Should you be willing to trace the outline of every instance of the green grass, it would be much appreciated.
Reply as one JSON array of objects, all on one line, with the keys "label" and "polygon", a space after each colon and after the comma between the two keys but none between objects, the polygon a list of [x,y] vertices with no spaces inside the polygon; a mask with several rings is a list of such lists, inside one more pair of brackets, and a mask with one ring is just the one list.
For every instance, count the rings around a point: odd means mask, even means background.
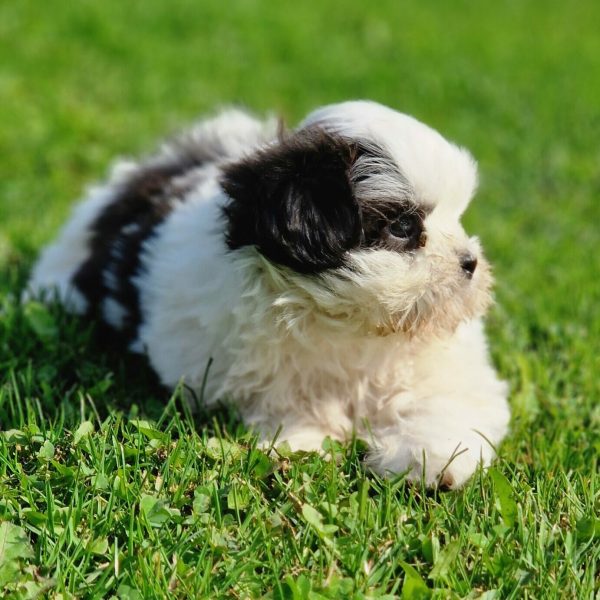
[{"label": "green grass", "polygon": [[[416,2],[298,2],[147,2],[24,0],[0,4],[0,429],[0,597],[101,598],[364,598],[381,596],[411,598],[594,598],[599,596],[600,528],[600,403],[600,284],[600,141],[599,2]],[[381,480],[362,469],[360,443],[332,447],[330,462],[311,454],[265,457],[230,412],[188,415],[177,392],[171,399],[156,388],[149,372],[132,359],[108,355],[92,343],[85,325],[54,310],[15,302],[39,247],[53,236],[86,183],[102,177],[114,156],[141,152],[158,137],[221,103],[242,103],[258,111],[278,110],[293,123],[317,104],[354,97],[370,97],[413,114],[471,149],[479,160],[482,177],[479,195],[465,218],[467,229],[479,234],[496,271],[498,304],[489,318],[491,348],[498,370],[511,383],[512,430],[492,471],[478,473],[459,493],[424,492],[399,480]]]}]

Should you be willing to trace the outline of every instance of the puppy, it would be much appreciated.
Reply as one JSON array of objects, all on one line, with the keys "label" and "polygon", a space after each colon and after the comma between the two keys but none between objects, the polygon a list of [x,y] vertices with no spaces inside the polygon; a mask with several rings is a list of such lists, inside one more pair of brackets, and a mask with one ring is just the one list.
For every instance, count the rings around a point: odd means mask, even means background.
[{"label": "puppy", "polygon": [[146,355],[164,384],[174,387],[182,378],[192,389],[202,389],[208,362],[213,359],[204,390],[205,403],[228,399],[236,404],[246,424],[258,431],[266,444],[277,434],[297,450],[319,450],[325,436],[342,441],[355,433],[369,444],[368,464],[379,473],[406,473],[410,479],[453,488],[462,485],[480,464],[488,465],[508,428],[507,389],[490,364],[481,318],[490,303],[491,273],[477,240],[466,235],[459,221],[477,186],[476,164],[469,154],[417,120],[372,102],[354,101],[319,108],[292,132],[280,132],[275,120],[260,121],[234,109],[197,124],[141,162],[118,162],[107,183],[91,189],[55,242],[46,249],[34,269],[29,286],[30,297],[52,289],[69,310],[104,322],[116,342]]}]

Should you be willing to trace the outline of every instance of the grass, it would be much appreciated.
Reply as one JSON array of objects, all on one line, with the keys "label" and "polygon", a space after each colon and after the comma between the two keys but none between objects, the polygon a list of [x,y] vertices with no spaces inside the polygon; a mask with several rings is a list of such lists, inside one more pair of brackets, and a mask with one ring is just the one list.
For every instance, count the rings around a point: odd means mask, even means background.
[{"label": "grass", "polygon": [[[600,285],[600,203],[599,35],[600,3],[503,1],[482,5],[466,2],[344,2],[267,3],[258,1],[78,2],[24,0],[0,6],[0,279],[0,596],[20,598],[258,598],[598,598],[600,550],[600,403]],[[478,233],[496,269],[498,304],[489,319],[491,350],[499,370],[511,384],[512,430],[495,465],[456,493],[425,493],[400,479],[380,480],[361,467],[362,444],[330,445],[330,462],[311,454],[264,456],[231,413],[189,415],[179,397],[159,391],[144,366],[94,347],[87,325],[38,304],[20,307],[16,299],[39,247],[53,236],[86,183],[102,176],[114,155],[139,153],[158,137],[219,104],[239,102],[259,111],[277,109],[293,123],[316,105],[352,97],[370,97],[413,114],[470,148],[479,160],[482,177],[478,198],[465,217],[467,229]]]}]

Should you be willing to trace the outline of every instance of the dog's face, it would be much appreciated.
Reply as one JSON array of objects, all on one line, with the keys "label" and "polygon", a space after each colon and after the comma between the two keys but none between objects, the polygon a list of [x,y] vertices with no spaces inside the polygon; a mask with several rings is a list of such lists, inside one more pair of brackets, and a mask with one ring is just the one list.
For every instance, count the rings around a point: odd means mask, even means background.
[{"label": "dog's face", "polygon": [[272,265],[286,267],[273,270],[282,284],[280,304],[306,312],[307,302],[312,303],[315,315],[382,335],[399,331],[416,334],[454,329],[462,320],[481,314],[489,304],[490,272],[476,239],[467,237],[459,221],[475,190],[477,179],[475,163],[467,152],[446,141],[438,133],[410,117],[372,102],[351,102],[324,107],[309,116],[299,129],[239,162],[226,166],[222,184],[229,197],[224,213],[228,221],[227,241],[231,250],[252,245]]}]

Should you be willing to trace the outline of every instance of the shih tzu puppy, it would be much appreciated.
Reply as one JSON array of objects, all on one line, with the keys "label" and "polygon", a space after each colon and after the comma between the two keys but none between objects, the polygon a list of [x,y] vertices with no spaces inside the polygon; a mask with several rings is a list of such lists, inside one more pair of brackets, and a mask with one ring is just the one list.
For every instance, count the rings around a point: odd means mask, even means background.
[{"label": "shih tzu puppy", "polygon": [[246,424],[258,431],[266,444],[277,434],[294,449],[319,450],[326,435],[341,441],[355,434],[369,443],[368,464],[379,473],[407,473],[407,478],[450,487],[462,486],[479,464],[488,465],[509,424],[507,389],[490,364],[481,318],[490,303],[491,273],[477,239],[467,236],[459,221],[477,186],[476,164],[469,154],[417,120],[372,102],[354,101],[318,108],[294,131],[282,132],[274,119],[262,122],[234,109],[197,124],[141,162],[118,162],[107,183],[91,189],[59,236],[43,253],[33,272],[28,293],[36,297],[51,289],[68,309],[105,323],[117,343],[146,355],[164,384],[172,387],[182,380],[193,389],[201,390],[210,358],[212,363],[204,391],[205,403],[227,398],[237,406]]}]

